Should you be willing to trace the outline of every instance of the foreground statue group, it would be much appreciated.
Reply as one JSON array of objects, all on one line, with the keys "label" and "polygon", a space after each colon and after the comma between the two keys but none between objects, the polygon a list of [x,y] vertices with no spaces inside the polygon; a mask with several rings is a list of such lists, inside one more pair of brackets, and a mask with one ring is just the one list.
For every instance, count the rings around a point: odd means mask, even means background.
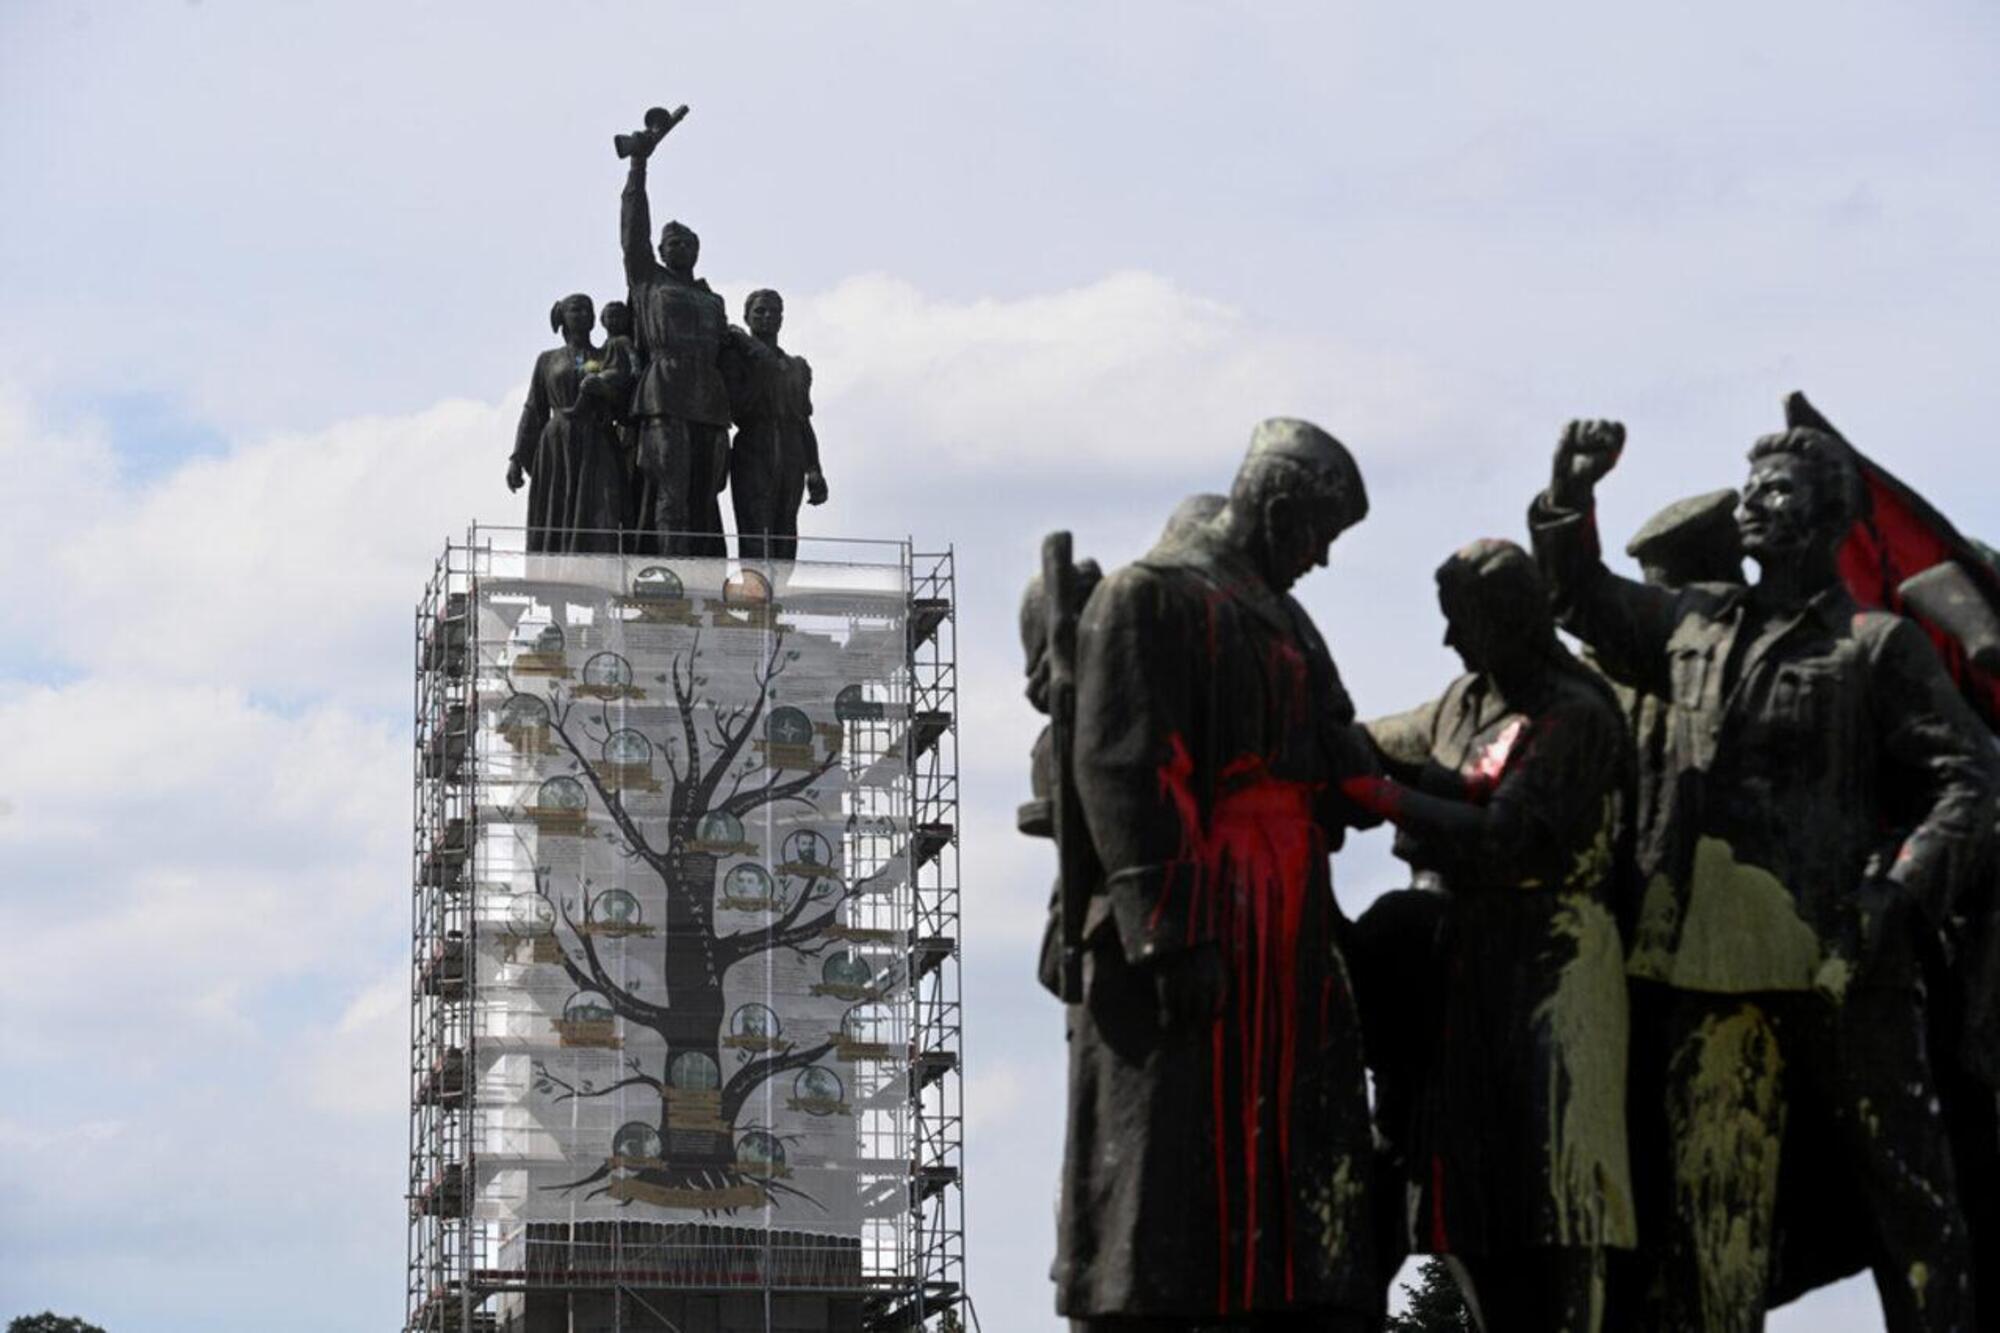
[{"label": "foreground statue group", "polygon": [[[1067,1004],[1070,1088],[1055,1278],[1059,1312],[1093,1333],[1210,1329],[1361,1330],[1382,1327],[1388,1284],[1407,1253],[1443,1255],[1488,1333],[1758,1330],[1770,1305],[1869,1267],[1890,1330],[2000,1328],[1993,1032],[1971,1030],[1999,984],[1990,844],[2000,805],[2000,751],[1939,654],[1965,645],[1853,599],[1838,562],[1870,495],[1852,446],[1795,395],[1789,428],[1754,442],[1745,486],[1673,504],[1633,539],[1644,582],[1615,575],[1601,559],[1593,493],[1625,445],[1617,422],[1571,422],[1527,518],[1529,545],[1481,539],[1448,556],[1435,575],[1447,640],[1467,672],[1421,708],[1360,723],[1321,635],[1289,591],[1369,509],[1359,467],[1338,440],[1303,420],[1264,421],[1228,494],[1186,501],[1146,557],[1103,578],[1055,535],[1022,609],[1031,699],[1048,714],[1022,830],[1056,838],[1061,869],[1041,977]],[[1332,898],[1329,859],[1346,831],[1387,821],[1414,879],[1350,923]]]},{"label": "foreground statue group", "polygon": [[664,226],[654,255],[647,186],[647,161],[686,112],[648,111],[645,129],[614,139],[629,167],[622,198],[620,234],[629,299],[604,305],[602,346],[591,342],[597,314],[590,296],[576,293],[555,302],[549,321],[564,342],[536,359],[506,476],[511,490],[527,485],[527,546],[533,552],[611,552],[720,557],[726,555],[719,495],[730,488],[741,558],[787,560],[795,556],[801,500],[822,504],[828,495],[811,418],[811,367],[779,346],[784,301],[775,290],[756,290],[744,304],[746,331],[730,325],[722,298],[693,273],[700,252],[697,234],[677,220]]}]

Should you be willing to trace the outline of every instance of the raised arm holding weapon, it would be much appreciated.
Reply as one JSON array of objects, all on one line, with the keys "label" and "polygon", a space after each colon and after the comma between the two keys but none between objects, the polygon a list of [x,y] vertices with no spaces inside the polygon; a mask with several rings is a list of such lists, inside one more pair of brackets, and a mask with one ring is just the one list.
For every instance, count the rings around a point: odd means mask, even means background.
[{"label": "raised arm holding weapon", "polygon": [[660,232],[657,259],[653,253],[647,185],[648,161],[659,144],[687,112],[664,113],[656,109],[648,114],[646,131],[618,137],[616,146],[629,165],[621,202],[621,246],[642,365],[629,414],[636,437],[636,461],[641,480],[637,526],[652,534],[651,547],[669,554],[720,556],[726,554],[718,494],[726,480],[730,407],[720,365],[728,324],[724,301],[693,273],[700,251],[696,232],[675,220]]}]

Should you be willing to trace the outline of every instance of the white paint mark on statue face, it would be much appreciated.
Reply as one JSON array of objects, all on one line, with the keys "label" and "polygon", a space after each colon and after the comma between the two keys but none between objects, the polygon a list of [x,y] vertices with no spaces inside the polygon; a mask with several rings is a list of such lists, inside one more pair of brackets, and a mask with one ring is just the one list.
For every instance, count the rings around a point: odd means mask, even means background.
[{"label": "white paint mark on statue face", "polygon": [[1818,505],[1812,478],[1802,459],[1785,455],[1775,455],[1755,461],[1735,514],[1744,550],[1752,556],[1802,550],[1811,543],[1816,525]]}]

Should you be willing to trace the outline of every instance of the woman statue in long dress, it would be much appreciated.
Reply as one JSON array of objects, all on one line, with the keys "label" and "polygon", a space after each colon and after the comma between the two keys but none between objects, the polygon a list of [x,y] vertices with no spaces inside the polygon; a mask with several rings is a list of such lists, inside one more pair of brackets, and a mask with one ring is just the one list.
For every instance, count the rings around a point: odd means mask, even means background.
[{"label": "woman statue in long dress", "polygon": [[1432,975],[1442,1019],[1414,1098],[1413,1123],[1391,1133],[1409,1144],[1408,1215],[1416,1252],[1447,1256],[1470,1283],[1488,1333],[1600,1333],[1606,1249],[1629,1249],[1636,1242],[1624,1117],[1627,1017],[1623,950],[1615,919],[1631,758],[1623,714],[1608,687],[1570,655],[1556,638],[1546,587],[1531,557],[1512,543],[1481,540],[1448,559],[1436,576],[1450,644],[1468,669],[1438,700],[1365,726],[1386,776],[1355,778],[1343,787],[1351,800],[1397,825],[1397,855],[1439,879],[1444,895]]},{"label": "woman statue in long dress", "polygon": [[589,340],[596,317],[592,299],[580,292],[561,299],[551,310],[551,328],[563,335],[563,346],[542,353],[537,359],[520,420],[506,482],[515,491],[528,479],[527,549],[531,552],[563,553],[616,552],[627,517],[628,476],[614,424],[630,391],[629,370],[622,358],[609,357]]}]

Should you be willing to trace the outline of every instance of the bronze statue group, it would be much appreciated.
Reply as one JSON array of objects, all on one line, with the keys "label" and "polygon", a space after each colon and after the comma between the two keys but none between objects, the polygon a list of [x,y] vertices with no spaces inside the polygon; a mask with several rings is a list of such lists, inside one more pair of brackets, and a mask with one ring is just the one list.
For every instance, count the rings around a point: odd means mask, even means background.
[{"label": "bronze statue group", "polygon": [[[1435,574],[1439,608],[1465,672],[1420,708],[1362,723],[1323,640],[1289,590],[1368,509],[1359,467],[1339,441],[1302,420],[1264,421],[1228,494],[1185,502],[1145,557],[1104,577],[1054,536],[1022,609],[1031,698],[1052,720],[1037,745],[1022,831],[1056,838],[1061,866],[1040,975],[1067,1004],[1069,1093],[1055,1279],[1058,1310],[1086,1333],[1379,1329],[1404,1256],[1443,1255],[1487,1333],[1734,1333],[1762,1328],[1766,1309],[1845,1274],[1870,1269],[1891,1331],[2000,1329],[1999,928],[1995,901],[2000,571],[1794,395],[1786,429],[1755,441],[1745,486],[1669,505],[1632,540],[1644,580],[1614,574],[1601,557],[1593,494],[1625,444],[1616,422],[1571,422],[1527,518],[1527,543],[1479,540],[1446,557]],[[1413,879],[1350,922],[1334,902],[1329,863],[1347,831],[1387,822]],[[1884,579],[1912,560],[1947,596]]]},{"label": "bronze statue group", "polygon": [[654,254],[645,178],[650,155],[684,113],[676,115],[650,111],[646,129],[615,140],[630,165],[622,198],[620,231],[628,299],[606,303],[602,316],[605,341],[592,343],[596,314],[590,296],[575,293],[556,302],[549,317],[563,344],[537,357],[506,476],[510,490],[527,485],[527,549],[543,553],[627,553],[711,557],[727,555],[719,497],[726,484],[731,492],[740,559],[791,560],[796,554],[800,502],[823,503],[828,496],[811,417],[811,366],[778,345],[784,302],[775,290],[754,291],[744,304],[746,330],[730,325],[722,298],[693,273],[700,251],[697,234],[676,220],[664,226]]}]

